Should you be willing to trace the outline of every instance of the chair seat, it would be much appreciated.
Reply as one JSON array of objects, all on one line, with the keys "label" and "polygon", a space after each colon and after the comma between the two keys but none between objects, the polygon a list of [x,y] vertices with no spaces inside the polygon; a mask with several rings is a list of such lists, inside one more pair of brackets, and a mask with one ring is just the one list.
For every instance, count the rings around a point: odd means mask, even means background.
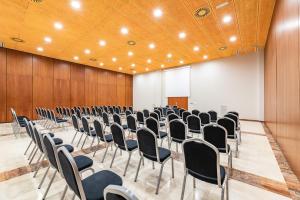
[{"label": "chair seat", "polygon": [[[171,156],[171,151],[167,149],[160,147],[158,147],[159,158],[160,162],[162,162]],[[144,154],[143,154],[145,157],[153,161],[157,161],[157,157],[156,156],[152,156]]]},{"label": "chair seat", "polygon": [[87,200],[104,200],[104,196],[103,192],[105,188],[109,185],[117,185],[122,186],[122,181],[121,177],[114,173],[114,172],[106,170],[104,170],[96,173],[86,178],[82,181],[83,189],[85,193],[86,197]]},{"label": "chair seat", "polygon": [[[82,126],[79,130],[80,132],[84,132],[84,128],[83,130]],[[90,130],[94,130],[94,128],[92,127],[90,127]]]},{"label": "chair seat", "polygon": [[[177,143],[182,143],[184,140],[173,138],[172,137],[172,141],[176,142]],[[187,136],[187,139],[193,138],[191,136]]]},{"label": "chair seat", "polygon": [[71,154],[74,150],[74,147],[72,145],[64,144],[66,145],[61,145],[65,147],[66,147],[66,148]]},{"label": "chair seat", "polygon": [[[138,148],[138,145],[136,140],[126,140],[127,148],[130,152],[131,151],[134,150]],[[125,147],[122,147],[120,146],[121,149],[125,150]]]},{"label": "chair seat", "polygon": [[197,130],[189,129],[189,132],[194,133],[201,133],[201,130]]},{"label": "chair seat", "polygon": [[[108,134],[104,136],[106,140],[106,142],[110,142],[113,141],[112,134]],[[102,138],[99,139],[102,141],[104,141],[104,139]]]},{"label": "chair seat", "polygon": [[66,119],[56,118],[57,123],[63,123],[68,121]]},{"label": "chair seat", "polygon": [[63,143],[63,140],[59,138],[53,138],[53,142],[54,140],[55,145],[59,145]]},{"label": "chair seat", "polygon": [[[224,153],[226,153],[226,149],[225,149],[221,148],[223,149],[219,149],[218,148],[219,152]],[[230,151],[230,146],[231,145],[227,144],[228,152]]]},{"label": "chair seat", "polygon": [[126,125],[122,125],[123,129],[127,129],[129,127]]},{"label": "chair seat", "polygon": [[231,139],[235,139],[237,138],[233,135],[227,135],[227,138]]},{"label": "chair seat", "polygon": [[96,134],[95,130],[91,130],[90,133],[89,137],[90,136],[94,137],[98,135]]},{"label": "chair seat", "polygon": [[158,124],[160,124],[160,128],[161,127],[165,126],[165,123],[161,122]]},{"label": "chair seat", "polygon": [[[208,176],[198,174],[190,170],[188,170],[188,173],[194,177],[200,180],[210,183],[214,184],[218,184],[217,182],[217,178],[211,177],[206,177]],[[222,166],[220,166],[221,183],[222,184],[223,184],[226,174],[225,168]]]},{"label": "chair seat", "polygon": [[[161,131],[160,131],[159,135],[160,134],[160,138],[163,138],[167,136],[167,134],[168,133]],[[158,137],[159,139],[159,136],[157,136]]]},{"label": "chair seat", "polygon": [[80,155],[79,156],[75,156],[74,159],[79,171],[81,171],[92,166],[93,164],[93,160],[86,156]]}]

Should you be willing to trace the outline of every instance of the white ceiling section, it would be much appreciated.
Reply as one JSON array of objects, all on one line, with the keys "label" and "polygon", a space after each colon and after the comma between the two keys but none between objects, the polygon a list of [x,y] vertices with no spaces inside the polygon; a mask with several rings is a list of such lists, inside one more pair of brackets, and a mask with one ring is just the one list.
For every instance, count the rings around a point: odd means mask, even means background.
[{"label": "white ceiling section", "polygon": [[189,97],[190,95],[190,67],[188,66],[186,67],[184,67],[167,70],[164,70],[165,94],[165,97]]}]

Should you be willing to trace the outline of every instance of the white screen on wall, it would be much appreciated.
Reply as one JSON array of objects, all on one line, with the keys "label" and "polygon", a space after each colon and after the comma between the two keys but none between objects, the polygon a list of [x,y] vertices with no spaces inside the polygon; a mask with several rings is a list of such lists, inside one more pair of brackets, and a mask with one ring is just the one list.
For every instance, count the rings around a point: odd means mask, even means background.
[{"label": "white screen on wall", "polygon": [[190,96],[190,68],[189,66],[187,67],[183,67],[164,71],[165,89],[165,93],[166,97],[186,97]]}]

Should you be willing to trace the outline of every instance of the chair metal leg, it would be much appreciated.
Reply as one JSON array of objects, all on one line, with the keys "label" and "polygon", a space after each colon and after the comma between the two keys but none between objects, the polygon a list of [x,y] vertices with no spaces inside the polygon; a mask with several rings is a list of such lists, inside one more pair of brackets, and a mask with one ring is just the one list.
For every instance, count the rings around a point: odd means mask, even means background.
[{"label": "chair metal leg", "polygon": [[117,153],[118,148],[117,146],[113,156],[110,166],[111,169],[112,167],[116,153]]},{"label": "chair metal leg", "polygon": [[131,158],[132,152],[129,152],[129,157],[125,168],[123,176],[125,176],[127,171],[128,166]]},{"label": "chair metal leg", "polygon": [[143,159],[143,156],[141,156],[139,162],[136,174],[134,182],[135,181],[136,183],[138,175],[140,168],[141,163]]},{"label": "chair metal leg", "polygon": [[159,187],[161,179],[162,172],[163,170],[164,164],[161,165],[160,173],[158,179],[157,187],[156,190],[156,194],[158,194]]},{"label": "chair metal leg", "polygon": [[185,199],[184,198],[184,195],[186,182],[187,176],[187,172],[185,172],[183,183],[181,195],[181,200]]},{"label": "chair metal leg", "polygon": [[235,156],[237,159],[238,155],[238,139],[236,139],[236,141],[235,148],[236,146],[235,151]]},{"label": "chair metal leg", "polygon": [[66,185],[64,189],[63,193],[61,197],[61,200],[63,200],[65,196],[68,189],[68,185]]},{"label": "chair metal leg", "polygon": [[[93,156],[93,158],[98,150],[98,148],[96,148],[94,152]],[[100,144],[100,141],[98,137],[97,138],[98,141],[97,146]]]},{"label": "chair metal leg", "polygon": [[174,178],[174,161],[173,157],[171,157],[172,171],[172,178]]},{"label": "chair metal leg", "polygon": [[82,149],[88,137],[88,135],[86,135],[86,136],[81,147],[81,149]]},{"label": "chair metal leg", "polygon": [[94,136],[91,144],[90,147],[91,148],[94,142],[95,138]]},{"label": "chair metal leg", "polygon": [[221,190],[221,200],[224,200],[224,187],[222,187]]},{"label": "chair metal leg", "polygon": [[162,148],[163,138],[161,138],[161,143],[160,145]]},{"label": "chair metal leg", "polygon": [[44,194],[42,199],[44,200],[45,199],[50,188],[57,173],[57,171],[56,169],[52,177],[46,190]]},{"label": "chair metal leg", "polygon": [[32,157],[29,162],[29,164],[31,164],[33,160],[34,159],[36,154],[38,150],[38,149],[37,147]]},{"label": "chair metal leg", "polygon": [[75,196],[75,192],[72,197],[72,200],[74,200],[76,195]]},{"label": "chair metal leg", "polygon": [[196,188],[196,181],[194,177],[193,178],[193,188]]},{"label": "chair metal leg", "polygon": [[46,177],[46,175],[47,175],[50,168],[50,167],[49,165],[40,183],[38,187],[38,189],[40,189]]},{"label": "chair metal leg", "polygon": [[71,142],[72,145],[73,143],[78,132],[79,131],[76,131]]},{"label": "chair metal leg", "polygon": [[44,160],[45,156],[44,154],[43,156],[40,163],[39,162],[38,167],[33,176],[33,178],[35,178],[38,172],[42,165],[42,161]]},{"label": "chair metal leg", "polygon": [[26,155],[26,154],[30,147],[33,142],[32,138],[28,146],[25,151],[24,155]]},{"label": "chair metal leg", "polygon": [[152,168],[154,171],[155,168],[154,161],[152,161]]},{"label": "chair metal leg", "polygon": [[31,158],[31,157],[35,151],[37,147],[35,143],[34,147],[31,152],[28,158],[26,159],[30,160]]},{"label": "chair metal leg", "polygon": [[82,138],[84,134],[82,133],[79,140],[78,141],[77,145],[76,146],[78,147]]},{"label": "chair metal leg", "polygon": [[[106,144],[107,146],[104,154],[101,162],[103,163],[107,153],[109,146],[110,145]],[[111,146],[112,148],[112,143]]]},{"label": "chair metal leg", "polygon": [[176,143],[176,153],[178,153],[178,143]]}]

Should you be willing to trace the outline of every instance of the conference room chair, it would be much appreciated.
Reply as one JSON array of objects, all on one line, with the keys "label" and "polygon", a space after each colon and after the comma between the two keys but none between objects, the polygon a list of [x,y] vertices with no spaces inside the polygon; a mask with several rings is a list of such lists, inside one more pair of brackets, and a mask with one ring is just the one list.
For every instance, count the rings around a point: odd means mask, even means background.
[{"label": "conference room chair", "polygon": [[192,114],[187,117],[187,121],[188,131],[193,134],[192,135],[192,137],[194,133],[197,134],[199,135],[197,136],[200,136],[201,130],[201,120],[199,116]]},{"label": "conference room chair", "polygon": [[98,114],[95,107],[92,107],[91,109],[92,113],[91,113],[94,119],[98,116]]},{"label": "conference room chair", "polygon": [[240,125],[239,118],[237,115],[230,113],[227,114],[223,116],[231,119],[235,121],[235,124],[236,130],[238,134],[239,144],[240,144],[242,140],[241,135]]},{"label": "conference room chair", "polygon": [[123,129],[119,124],[115,123],[113,123],[110,127],[112,135],[113,135],[113,140],[116,147],[112,160],[110,166],[111,169],[118,149],[122,150],[120,151],[125,151],[129,153],[129,155],[126,166],[124,172],[123,176],[125,176],[127,171],[128,166],[131,158],[132,153],[138,148],[137,142],[136,140],[128,139],[126,141],[125,136],[125,134]]},{"label": "conference room chair", "polygon": [[90,126],[87,118],[86,117],[82,117],[82,124],[84,132],[85,136],[86,135],[81,147],[81,149],[83,148],[86,141],[89,136],[90,138],[91,136],[92,140],[90,147],[91,148],[97,135],[96,134],[95,130],[91,127]]},{"label": "conference room chair", "polygon": [[198,116],[200,113],[200,111],[196,109],[193,109],[191,112],[192,114]]},{"label": "conference room chair", "polygon": [[114,110],[113,107],[109,106],[109,108],[108,106],[109,112],[111,115],[114,114]]},{"label": "conference room chair", "polygon": [[99,171],[87,177],[82,179],[80,173],[80,169],[76,161],[75,157],[73,158],[71,154],[63,147],[59,148],[57,153],[58,161],[62,174],[66,181],[67,185],[74,193],[72,200],[76,195],[79,199],[86,200],[99,200],[104,199],[104,190],[107,186],[112,185],[117,185],[122,186],[123,183],[121,177],[116,174],[112,171],[106,170]]},{"label": "conference room chair", "polygon": [[[103,163],[107,153],[109,146],[111,146],[112,148],[113,143],[113,139],[112,134],[105,134],[104,130],[101,123],[97,118],[95,121],[94,119],[94,126],[97,137],[98,145],[100,144],[100,141],[104,142],[106,147],[106,149],[101,162]],[[93,156],[93,158],[98,150],[98,148],[96,148],[94,152]]]},{"label": "conference room chair", "polygon": [[127,109],[127,107],[125,106],[122,107],[122,112],[125,113]]},{"label": "conference room chair", "polygon": [[216,123],[218,118],[218,115],[216,111],[210,110],[209,112],[208,110],[208,114],[210,115],[211,122]]},{"label": "conference room chair", "polygon": [[[230,146],[227,142],[227,132],[225,128],[224,127],[217,124],[209,124],[203,127],[203,139],[216,147],[220,153],[224,153],[227,155],[228,161],[228,166],[229,170],[227,171],[231,171],[232,167],[232,152]],[[230,174],[229,172],[228,175]]]},{"label": "conference room chair", "polygon": [[26,123],[25,125],[24,119],[30,120],[25,116],[17,116],[17,115],[14,109],[12,108],[11,107],[11,112],[13,119],[12,126],[13,132],[16,138],[17,136],[17,134],[21,134],[23,132],[21,132],[24,127],[25,129]]},{"label": "conference room chair", "polygon": [[74,127],[75,133],[72,139],[71,143],[72,145],[77,135],[77,133],[81,133],[81,135],[79,141],[79,143],[83,135],[84,131],[82,127],[79,127],[78,119],[76,115],[74,113],[71,118],[73,127]]},{"label": "conference room chair", "polygon": [[173,120],[176,119],[180,119],[180,117],[174,113],[171,113],[167,115],[167,121],[168,123]]},{"label": "conference room chair", "polygon": [[171,150],[172,141],[176,143],[176,152],[178,152],[178,144],[182,144],[183,141],[189,138],[191,138],[186,134],[188,133],[187,130],[186,124],[184,123],[179,119],[175,119],[169,122],[169,138],[170,136],[169,149]]},{"label": "conference room chair", "polygon": [[62,127],[62,124],[67,122],[67,120],[65,119],[63,119],[59,117],[55,116],[55,115],[52,109],[50,112],[52,121],[54,122],[54,126],[58,127]]},{"label": "conference room chair", "polygon": [[[129,115],[126,117],[127,123],[129,134],[132,133],[130,134],[136,133],[137,129],[138,129],[137,122],[136,118],[132,115]],[[133,134],[132,137],[133,139]]]},{"label": "conference room chair", "polygon": [[96,115],[100,117],[100,120],[103,116],[103,108],[101,107],[96,107],[96,110],[98,115]]},{"label": "conference room chair", "polygon": [[115,114],[121,115],[119,114],[121,114],[121,112],[118,106],[116,107],[115,108]]},{"label": "conference room chair", "polygon": [[235,121],[229,118],[225,117],[217,120],[217,124],[218,124],[226,129],[227,133],[227,138],[234,141],[235,143],[235,157],[238,157],[238,151],[239,153],[238,146],[238,136],[237,132],[235,128]]},{"label": "conference room chair", "polygon": [[158,115],[159,119],[159,121],[163,121],[161,122],[165,121],[165,119],[162,115],[162,112],[160,108],[156,109],[153,111]]},{"label": "conference room chair", "polygon": [[239,113],[235,111],[229,111],[228,114],[233,114],[237,116],[238,117],[239,117]]},{"label": "conference room chair", "polygon": [[[52,184],[57,172],[61,173],[61,171],[59,171],[58,160],[58,154],[57,146],[55,145],[53,140],[49,134],[44,134],[43,137],[44,150],[46,154],[47,158],[49,162],[49,166],[46,171],[43,178],[38,187],[38,189],[40,189],[47,175],[50,168],[54,169],[54,172],[52,176],[44,194],[43,195],[42,199],[45,199]],[[89,170],[91,169],[93,172],[94,170],[90,168],[93,164],[93,160],[85,156],[81,155],[80,155],[73,158],[74,160],[74,165],[79,169],[77,170],[83,172]],[[59,147],[65,149],[65,152],[69,154],[70,156],[70,154],[66,146],[62,146],[64,147]],[[63,174],[63,178],[64,177],[68,178],[71,174]],[[64,163],[60,163],[62,168],[64,167]]]},{"label": "conference room chair", "polygon": [[181,117],[184,123],[187,124],[187,117],[191,115],[192,115],[189,111],[186,111],[182,112],[182,113]]},{"label": "conference room chair", "polygon": [[[183,112],[187,111],[184,109],[177,109],[179,112],[179,114],[175,112],[175,113],[181,117],[182,119]],[[174,108],[174,110],[175,110],[175,109]]]},{"label": "conference room chair", "polygon": [[157,137],[158,138],[162,141],[161,142],[160,146],[162,146],[163,140],[165,138],[167,138],[168,141],[168,134],[165,132],[160,130],[160,126],[158,120],[152,117],[150,117],[146,119],[146,127],[152,131]]},{"label": "conference room chair", "polygon": [[150,118],[151,117],[155,119],[159,122],[159,126],[161,127],[165,126],[165,123],[161,121],[160,122],[159,115],[155,112],[151,112],[150,114]]},{"label": "conference room chair", "polygon": [[143,112],[139,111],[137,111],[136,114],[138,125],[140,126],[145,124],[145,118]]},{"label": "conference room chair", "polygon": [[104,127],[104,132],[108,126],[109,128],[111,124],[109,117],[109,114],[105,112],[103,112],[102,115],[103,115],[102,120],[103,118],[103,122],[105,126]]},{"label": "conference room chair", "polygon": [[130,110],[126,110],[125,113],[126,117],[132,114],[133,114]]},{"label": "conference room chair", "polygon": [[128,127],[128,125],[124,124],[122,124],[121,116],[118,114],[117,115],[117,111],[114,115],[113,113],[113,121],[121,126],[122,126],[122,127],[125,131]]},{"label": "conference room chair", "polygon": [[[140,154],[140,158],[135,178],[135,183],[137,180],[142,160],[144,160],[145,157],[153,162],[156,162],[160,164],[161,164],[160,172],[158,178],[155,195],[156,194],[158,194],[159,188],[160,183],[163,170],[165,164],[170,158],[172,162],[172,178],[174,178],[174,165],[173,158],[171,155],[171,151],[168,149],[160,147],[158,147],[157,142],[157,135],[148,128],[142,127],[144,128],[140,128],[137,132],[137,136],[138,146]],[[147,120],[151,119],[152,118],[148,118],[146,121],[147,124]]]},{"label": "conference room chair", "polygon": [[199,115],[199,117],[201,121],[201,125],[202,127],[206,125],[211,123],[211,121],[210,114],[206,112],[201,112]]},{"label": "conference room chair", "polygon": [[145,118],[148,118],[150,115],[150,113],[148,109],[144,109],[143,112]]},{"label": "conference room chair", "polygon": [[108,185],[104,190],[104,200],[138,200],[138,199],[134,194],[133,192],[122,186],[114,185]]},{"label": "conference room chair", "polygon": [[168,109],[167,112],[167,116],[173,113],[175,114],[174,110],[172,110]]},{"label": "conference room chair", "polygon": [[224,200],[224,190],[226,190],[226,199],[228,200],[229,195],[228,180],[228,176],[224,167],[220,165],[220,157],[218,149],[213,145],[201,139],[189,139],[184,141],[182,145],[184,158],[184,178],[182,187],[181,200],[184,200],[184,195],[186,183],[187,176],[190,175],[193,177],[193,187],[196,188],[196,179],[212,184],[217,185],[221,190],[221,199]]},{"label": "conference room chair", "polygon": [[107,106],[103,106],[104,112],[109,113],[108,107]]},{"label": "conference room chair", "polygon": [[135,114],[135,113],[132,106],[129,106],[128,108],[131,112],[131,113]]}]

